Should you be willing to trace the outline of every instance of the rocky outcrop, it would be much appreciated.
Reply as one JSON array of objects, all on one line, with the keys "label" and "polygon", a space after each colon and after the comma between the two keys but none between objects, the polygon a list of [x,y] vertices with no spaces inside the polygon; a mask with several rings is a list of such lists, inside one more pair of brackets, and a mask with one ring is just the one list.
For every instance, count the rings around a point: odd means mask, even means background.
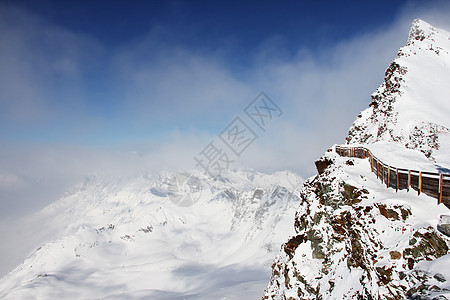
[{"label": "rocky outcrop", "polygon": [[[305,182],[301,194],[301,203],[295,215],[295,234],[283,245],[272,267],[272,276],[263,299],[445,299],[450,298],[450,217],[442,216],[440,222],[436,224],[443,210],[423,195],[419,197],[411,194],[400,196],[404,191],[396,192],[381,185],[369,168],[367,162],[354,158],[341,157],[328,150],[324,156],[315,162],[318,174]],[[386,70],[384,81],[371,97],[370,107],[360,113],[350,129],[346,142],[350,144],[365,144],[369,148],[374,142],[381,146],[392,143],[398,151],[413,149],[420,151],[438,167],[442,157],[447,157],[447,153],[440,152],[441,138],[448,139],[449,127],[446,97],[449,93],[450,71],[448,67],[450,59],[450,33],[438,30],[421,20],[415,20],[405,47],[401,48],[396,58]],[[439,80],[428,80],[439,73]]]},{"label": "rocky outcrop", "polygon": [[321,158],[315,162],[316,168],[319,175],[323,173],[326,169],[329,166],[334,162],[330,159],[326,158]]},{"label": "rocky outcrop", "polygon": [[272,277],[263,299],[426,299],[431,294],[435,295],[446,291],[442,284],[450,279],[421,269],[419,264],[445,256],[449,252],[450,239],[433,228],[416,222],[411,210],[407,205],[385,203],[376,201],[374,193],[354,182],[346,182],[345,172],[354,167],[347,158],[338,158],[334,153],[326,153],[315,165],[326,166],[318,175],[306,181],[301,192],[301,203],[295,217],[295,226],[296,234],[285,243],[272,267]]},{"label": "rocky outcrop", "polygon": [[[443,74],[448,78],[448,61],[450,57],[450,33],[437,29],[421,20],[417,19],[413,23],[406,45],[398,51],[397,56],[387,69],[385,73],[384,81],[371,96],[371,102],[368,108],[360,113],[350,129],[346,139],[347,143],[369,144],[381,141],[398,143],[409,149],[415,149],[421,151],[430,161],[435,161],[434,153],[439,149],[439,139],[450,132],[450,125],[444,118],[435,118],[429,114],[421,114],[425,111],[442,110],[442,98],[446,98],[449,91],[445,89],[446,84],[439,81],[430,81],[428,77]],[[441,94],[434,91],[444,89]]]},{"label": "rocky outcrop", "polygon": [[442,215],[441,217],[440,215],[440,220],[437,226],[438,231],[449,237],[450,237],[450,215]]}]

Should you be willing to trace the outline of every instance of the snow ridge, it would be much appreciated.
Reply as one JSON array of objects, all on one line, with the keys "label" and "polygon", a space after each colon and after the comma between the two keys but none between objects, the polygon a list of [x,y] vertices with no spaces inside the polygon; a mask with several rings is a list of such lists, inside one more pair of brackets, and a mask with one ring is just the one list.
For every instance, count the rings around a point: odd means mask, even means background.
[{"label": "snow ridge", "polygon": [[[299,202],[297,187],[304,181],[297,175],[288,171],[268,175],[249,170],[234,170],[215,178],[207,176],[198,171],[150,173],[128,178],[106,178],[90,177],[60,200],[38,213],[39,228],[58,228],[49,242],[45,243],[23,262],[0,281],[0,299],[30,298],[53,299],[125,299],[210,299],[232,296],[236,299],[248,299],[249,295],[261,294],[270,275],[270,266],[282,241],[294,232],[291,222]],[[184,182],[183,189],[174,190],[174,185],[186,174],[195,179]],[[178,196],[193,192],[193,198],[183,198]],[[196,200],[190,203],[180,203],[180,199]]]},{"label": "snow ridge", "polygon": [[[442,220],[448,220],[449,210],[442,204],[436,206],[436,200],[422,193],[418,196],[405,190],[396,191],[381,184],[364,159],[341,157],[330,149],[315,163],[319,174],[306,180],[300,194],[301,203],[295,217],[295,234],[284,243],[272,267],[272,275],[263,299],[450,299],[450,237],[443,229]],[[387,164],[410,169],[438,172],[450,171],[450,130],[450,106],[447,99],[450,94],[450,35],[447,31],[435,28],[422,20],[418,19],[413,22],[407,43],[401,50],[385,72],[385,80],[373,94],[369,108],[360,113],[350,129],[346,142],[352,146],[364,146]]]},{"label": "snow ridge", "polygon": [[432,161],[436,162],[443,158],[439,151],[443,148],[447,149],[450,138],[450,122],[448,117],[450,109],[447,104],[450,91],[450,52],[450,33],[441,29],[437,29],[420,19],[416,19],[413,23],[407,43],[404,47],[399,50],[397,57],[386,70],[384,81],[372,96],[370,107],[361,113],[351,127],[346,140],[347,144],[370,144],[378,142],[393,142],[398,143],[409,149],[417,149]]}]

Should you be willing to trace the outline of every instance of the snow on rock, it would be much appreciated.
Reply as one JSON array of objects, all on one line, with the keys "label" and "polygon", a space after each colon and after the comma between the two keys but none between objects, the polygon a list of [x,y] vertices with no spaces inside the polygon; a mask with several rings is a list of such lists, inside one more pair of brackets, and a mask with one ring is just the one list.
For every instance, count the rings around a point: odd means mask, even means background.
[{"label": "snow on rock", "polygon": [[[367,160],[341,157],[330,149],[315,163],[319,174],[306,180],[300,194],[301,203],[295,217],[295,234],[284,243],[272,267],[272,276],[262,299],[450,299],[450,239],[443,231],[450,211],[443,204],[437,205],[436,199],[411,191],[402,190],[397,192],[381,183],[371,171]],[[350,129],[347,144],[366,146],[380,159],[393,166],[426,171],[450,172],[450,136],[450,106],[448,100],[450,93],[450,33],[435,28],[421,20],[415,20],[405,47],[401,48],[397,57],[387,69],[384,82],[372,96],[370,107],[361,113]]]},{"label": "snow on rock", "polygon": [[213,299],[228,296],[234,299],[247,299],[256,295],[261,296],[270,274],[270,266],[282,242],[293,232],[292,219],[299,202],[298,189],[303,180],[294,173],[286,171],[268,175],[248,170],[235,170],[215,179],[198,172],[165,172],[158,174],[145,174],[139,177],[102,179],[91,176],[60,200],[38,213],[39,227],[52,232],[52,238],[41,246],[19,266],[0,280],[0,299],[150,299]]},{"label": "snow on rock", "polygon": [[443,165],[450,165],[450,159],[448,155],[450,148],[450,108],[448,104],[450,92],[450,33],[444,30],[435,28],[424,21],[418,19],[413,22],[407,44],[399,50],[397,57],[386,70],[384,81],[372,96],[370,107],[361,113],[351,127],[347,139],[347,143],[370,144],[381,141],[393,143],[398,143],[407,148],[420,151],[430,159]]},{"label": "snow on rock", "polygon": [[[419,295],[450,295],[447,283],[450,276],[439,271],[432,272],[430,266],[421,264],[422,262],[447,257],[450,244],[450,239],[436,230],[440,215],[448,213],[448,209],[443,205],[435,205],[436,200],[423,194],[417,196],[405,191],[396,192],[383,186],[372,172],[366,160],[340,157],[330,151],[320,159],[332,162],[322,174],[307,180],[301,192],[302,201],[295,218],[296,235],[292,236],[282,247],[280,252],[272,267],[272,277],[265,295],[266,299],[402,299]],[[442,276],[443,282],[434,278]]]}]

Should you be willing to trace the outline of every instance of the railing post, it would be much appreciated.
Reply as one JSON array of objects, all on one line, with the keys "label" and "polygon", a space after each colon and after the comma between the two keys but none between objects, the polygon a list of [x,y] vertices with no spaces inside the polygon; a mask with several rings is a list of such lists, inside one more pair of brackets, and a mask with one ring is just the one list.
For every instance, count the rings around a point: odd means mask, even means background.
[{"label": "railing post", "polygon": [[420,195],[422,188],[422,171],[420,171],[419,174],[419,188],[418,195]]},{"label": "railing post", "polygon": [[443,187],[443,174],[440,174],[439,187],[439,195],[438,204],[442,203]]},{"label": "railing post", "polygon": [[383,179],[381,179],[381,182],[384,183],[384,163],[383,165]]},{"label": "railing post", "polygon": [[379,179],[379,162],[377,158],[377,179]]},{"label": "railing post", "polygon": [[408,180],[407,191],[409,192],[411,181],[411,170],[408,170]]},{"label": "railing post", "polygon": [[398,168],[396,168],[396,192],[398,192],[399,186],[399,175]]},{"label": "railing post", "polygon": [[388,178],[387,187],[391,186],[390,185],[390,166],[388,166]]}]

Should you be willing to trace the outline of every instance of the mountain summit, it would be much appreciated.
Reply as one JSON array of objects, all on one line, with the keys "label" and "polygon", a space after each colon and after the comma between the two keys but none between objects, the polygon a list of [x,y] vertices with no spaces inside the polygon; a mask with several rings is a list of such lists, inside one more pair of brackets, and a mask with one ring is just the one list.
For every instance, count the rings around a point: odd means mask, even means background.
[{"label": "mountain summit", "polygon": [[[442,229],[450,219],[450,210],[443,204],[436,205],[436,199],[409,189],[399,190],[382,184],[366,159],[342,157],[330,148],[316,163],[318,175],[306,180],[301,191],[301,203],[295,218],[295,234],[283,244],[272,268],[272,276],[263,299],[450,299],[450,229],[446,233]],[[384,81],[372,96],[370,106],[360,114],[351,127],[346,142],[350,146],[364,146],[387,164],[396,167],[433,172],[448,172],[450,164],[450,118],[450,104],[448,100],[450,93],[450,35],[447,31],[436,28],[418,19],[413,22],[407,43],[387,69]]]},{"label": "mountain summit", "polygon": [[419,150],[432,161],[442,164],[450,165],[450,159],[448,155],[450,151],[450,107],[448,98],[450,94],[450,33],[444,30],[436,28],[422,20],[416,19],[412,25],[406,45],[400,49],[395,60],[390,64],[385,73],[385,80],[371,96],[370,107],[362,112],[350,128],[346,142],[350,144],[369,144],[379,142],[393,142],[401,145],[409,149]]}]

